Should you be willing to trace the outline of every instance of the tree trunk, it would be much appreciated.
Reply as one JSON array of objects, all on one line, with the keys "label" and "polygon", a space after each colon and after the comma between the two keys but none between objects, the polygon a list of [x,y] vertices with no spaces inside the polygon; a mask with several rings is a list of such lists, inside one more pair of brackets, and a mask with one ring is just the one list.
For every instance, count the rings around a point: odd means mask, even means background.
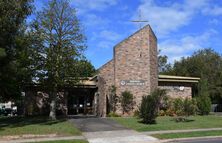
[{"label": "tree trunk", "polygon": [[56,120],[56,98],[57,94],[56,90],[54,90],[51,95],[50,109],[50,111],[49,118],[53,120]]}]

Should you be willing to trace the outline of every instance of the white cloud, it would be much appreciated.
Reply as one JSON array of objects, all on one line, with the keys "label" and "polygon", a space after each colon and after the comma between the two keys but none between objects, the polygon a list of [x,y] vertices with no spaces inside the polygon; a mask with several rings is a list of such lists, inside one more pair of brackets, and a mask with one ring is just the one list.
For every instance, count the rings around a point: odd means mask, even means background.
[{"label": "white cloud", "polygon": [[161,51],[161,54],[166,55],[168,56],[170,64],[171,62],[172,64],[175,60],[179,60],[181,57],[185,57],[189,55],[195,51],[199,49],[205,48],[209,48],[210,47],[205,47],[209,45],[209,39],[213,36],[217,34],[217,32],[216,31],[212,29],[200,35],[196,36],[187,36],[183,37],[180,39],[175,39],[167,40],[163,42],[161,42],[158,46]]},{"label": "white cloud", "polygon": [[101,41],[97,44],[99,48],[113,48],[113,47],[117,42],[119,39],[120,41],[121,35],[115,32],[106,30],[104,30],[102,31],[96,35],[95,36],[95,32],[94,35],[96,38],[97,39],[101,39]]},{"label": "white cloud", "polygon": [[84,24],[88,27],[96,27],[100,29],[104,28],[104,26],[106,26],[110,21],[108,19],[100,17],[100,16],[93,14],[86,14],[83,19],[84,20]]},{"label": "white cloud", "polygon": [[[142,18],[149,21],[150,25],[152,26],[161,42],[158,45],[161,50],[161,54],[168,56],[170,64],[174,62],[174,60],[178,60],[182,57],[186,57],[195,51],[202,48],[208,48],[210,45],[213,38],[218,33],[214,30],[209,30],[206,32],[199,35],[186,36],[182,36],[182,38],[174,38],[177,37],[171,34],[171,33],[178,30],[182,27],[190,24],[194,18],[200,14],[204,14],[206,16],[211,16],[212,20],[208,22],[211,24],[218,24],[219,21],[214,17],[217,16],[222,15],[222,7],[217,3],[213,3],[209,0],[194,0],[172,1],[162,2],[161,4],[154,0],[141,0],[141,4],[136,11],[141,11],[143,17]],[[136,17],[134,14],[133,18],[135,19]],[[169,41],[164,39],[169,38]]]},{"label": "white cloud", "polygon": [[[167,35],[171,32],[175,31],[184,26],[189,24],[194,17],[195,17],[197,13],[202,13],[204,10],[209,12],[207,13],[209,14],[214,14],[214,15],[222,13],[222,9],[221,8],[214,5],[214,9],[211,9],[210,1],[208,0],[188,0],[180,1],[180,4],[178,1],[174,1],[171,3],[164,4],[160,5],[154,2],[156,1],[153,0],[142,0],[141,4],[138,8],[138,12],[141,11],[143,17],[142,18],[146,20],[149,20],[149,22],[154,29],[156,29],[157,34],[159,38],[163,37]],[[132,17],[135,19],[136,16]]]},{"label": "white cloud", "polygon": [[107,41],[100,41],[97,45],[98,48],[106,48],[104,49],[112,48],[113,44],[113,42]]},{"label": "white cloud", "polygon": [[116,33],[112,31],[104,30],[100,32],[100,37],[107,40],[111,41],[115,41],[119,40],[121,36],[117,33]]}]

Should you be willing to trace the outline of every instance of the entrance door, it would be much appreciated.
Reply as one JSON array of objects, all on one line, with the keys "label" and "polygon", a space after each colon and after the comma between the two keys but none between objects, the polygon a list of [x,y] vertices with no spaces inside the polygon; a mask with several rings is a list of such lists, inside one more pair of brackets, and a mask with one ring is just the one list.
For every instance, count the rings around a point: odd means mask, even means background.
[{"label": "entrance door", "polygon": [[68,115],[72,115],[85,114],[85,115],[88,114],[93,114],[93,103],[94,95],[89,93],[84,93],[86,94],[69,94],[68,97]]}]

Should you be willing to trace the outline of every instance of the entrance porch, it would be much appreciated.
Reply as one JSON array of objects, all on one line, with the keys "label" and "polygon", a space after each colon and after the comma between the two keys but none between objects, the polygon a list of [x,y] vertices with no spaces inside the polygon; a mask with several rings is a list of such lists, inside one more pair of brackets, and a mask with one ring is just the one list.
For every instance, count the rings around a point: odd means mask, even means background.
[{"label": "entrance porch", "polygon": [[97,111],[97,105],[98,101],[97,94],[97,88],[95,87],[86,87],[82,88],[78,87],[79,88],[75,88],[71,89],[68,91],[67,102],[68,115],[96,115]]}]

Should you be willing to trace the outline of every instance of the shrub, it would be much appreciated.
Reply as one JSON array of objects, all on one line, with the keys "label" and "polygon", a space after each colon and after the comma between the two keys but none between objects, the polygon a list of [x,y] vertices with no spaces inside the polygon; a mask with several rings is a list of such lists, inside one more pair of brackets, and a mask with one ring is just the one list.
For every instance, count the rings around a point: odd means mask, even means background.
[{"label": "shrub", "polygon": [[199,84],[199,88],[197,100],[198,111],[200,115],[208,115],[210,113],[211,107],[211,101],[209,95],[207,83],[207,80],[203,79],[202,79]]},{"label": "shrub", "polygon": [[119,115],[114,112],[110,112],[108,115],[108,117],[120,117],[120,115]]},{"label": "shrub", "polygon": [[176,116],[175,110],[172,108],[170,108],[166,110],[165,113],[167,116]]},{"label": "shrub", "polygon": [[210,113],[211,107],[211,101],[209,97],[207,96],[201,96],[197,97],[198,114],[199,113],[201,115],[208,115]]},{"label": "shrub", "polygon": [[135,110],[133,116],[135,117],[139,117],[139,110]]},{"label": "shrub", "polygon": [[157,89],[155,90],[150,94],[152,95],[144,96],[142,97],[142,101],[140,106],[139,109],[139,116],[142,120],[143,123],[148,124],[152,124],[156,122],[155,120],[158,115],[158,108],[159,110],[161,100],[166,94],[165,90]]},{"label": "shrub", "polygon": [[123,112],[124,113],[122,114],[127,113],[132,110],[133,110],[134,104],[135,104],[133,94],[129,91],[124,91],[123,93],[122,91],[121,98],[120,99]]},{"label": "shrub", "polygon": [[163,110],[159,110],[158,116],[165,116],[166,114],[167,113]]},{"label": "shrub", "polygon": [[114,112],[116,111],[116,105],[118,101],[118,96],[116,94],[116,87],[113,85],[109,87],[109,100],[108,105],[109,103],[109,109],[110,107],[109,111]]},{"label": "shrub", "polygon": [[176,115],[179,116],[183,116],[184,115],[184,111],[183,100],[182,98],[176,98],[173,102],[173,109]]},{"label": "shrub", "polygon": [[185,116],[195,115],[197,110],[197,103],[195,99],[186,98],[184,101],[183,106],[184,110],[183,108]]},{"label": "shrub", "polygon": [[173,103],[173,110],[175,114],[174,116],[176,116],[175,120],[178,122],[184,121],[188,120],[186,118],[191,115],[192,115],[196,114],[197,108],[197,104],[195,99],[189,98],[188,97],[184,99],[180,98],[175,99]]}]

